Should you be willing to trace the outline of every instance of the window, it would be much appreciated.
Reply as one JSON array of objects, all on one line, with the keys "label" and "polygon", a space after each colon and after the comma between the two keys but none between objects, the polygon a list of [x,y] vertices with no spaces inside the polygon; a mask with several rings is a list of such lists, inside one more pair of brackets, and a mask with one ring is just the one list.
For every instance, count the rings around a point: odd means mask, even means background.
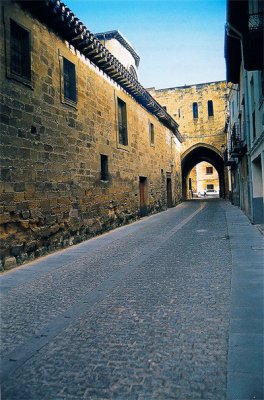
[{"label": "window", "polygon": [[210,99],[208,102],[208,116],[210,117],[214,116],[213,103],[212,99],[211,101]]},{"label": "window", "polygon": [[154,145],[154,126],[151,122],[149,125],[150,142],[152,145]]},{"label": "window", "polygon": [[167,111],[167,106],[162,106],[165,111]]},{"label": "window", "polygon": [[104,155],[101,155],[101,180],[104,181],[108,181],[108,156]]},{"label": "window", "polygon": [[206,173],[207,175],[212,174],[213,174],[213,167],[206,167]]},{"label": "window", "polygon": [[126,146],[128,145],[128,141],[127,124],[127,120],[126,103],[122,101],[122,100],[118,98],[118,126],[119,140],[119,144]]},{"label": "window", "polygon": [[214,185],[212,184],[207,184],[207,190],[213,190],[214,189]]},{"label": "window", "polygon": [[72,101],[76,103],[77,99],[76,86],[76,78],[75,65],[71,62],[65,58],[63,58],[63,71],[64,91],[64,99]]},{"label": "window", "polygon": [[31,80],[31,65],[30,42],[30,33],[12,20],[10,20],[10,72],[18,77],[25,79],[29,81]]},{"label": "window", "polygon": [[194,102],[193,105],[193,118],[196,119],[198,118],[198,106],[197,102]]}]

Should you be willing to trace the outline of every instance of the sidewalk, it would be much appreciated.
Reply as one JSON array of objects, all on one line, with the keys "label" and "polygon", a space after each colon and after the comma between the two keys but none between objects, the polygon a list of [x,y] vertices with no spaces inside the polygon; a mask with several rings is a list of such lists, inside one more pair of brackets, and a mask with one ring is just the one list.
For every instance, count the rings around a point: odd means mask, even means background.
[{"label": "sidewalk", "polygon": [[227,382],[227,400],[249,400],[253,399],[264,400],[263,360],[264,348],[263,311],[264,297],[263,293],[264,261],[264,241],[261,233],[256,226],[252,225],[242,211],[235,207],[230,205],[227,210],[227,221],[232,257],[231,305],[231,314],[229,340],[228,371]]}]

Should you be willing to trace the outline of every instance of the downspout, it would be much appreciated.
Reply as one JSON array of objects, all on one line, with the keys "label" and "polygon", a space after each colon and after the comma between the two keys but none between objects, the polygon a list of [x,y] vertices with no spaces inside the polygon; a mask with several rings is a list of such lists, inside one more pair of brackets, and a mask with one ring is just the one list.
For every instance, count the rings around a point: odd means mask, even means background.
[{"label": "downspout", "polygon": [[[249,188],[248,186],[249,202],[249,218],[253,221],[252,208],[252,200],[253,196],[252,183],[252,175],[251,164],[249,155],[250,151],[250,136],[249,115],[248,93],[247,72],[245,69],[244,64],[243,41],[243,35],[235,28],[229,23],[226,23],[226,30],[227,36],[234,38],[240,41],[241,52],[241,56],[243,69],[243,81],[244,85],[245,103],[245,107],[246,119],[245,123],[246,129],[246,135],[247,153],[248,175],[248,182]],[[230,30],[234,32],[237,36],[230,34]]]}]

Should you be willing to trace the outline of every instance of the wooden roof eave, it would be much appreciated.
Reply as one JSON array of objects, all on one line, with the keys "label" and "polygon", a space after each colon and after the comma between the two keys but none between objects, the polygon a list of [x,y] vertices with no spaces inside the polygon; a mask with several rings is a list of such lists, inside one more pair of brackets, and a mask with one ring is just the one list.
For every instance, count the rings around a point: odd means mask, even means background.
[{"label": "wooden roof eave", "polygon": [[[40,17],[45,15],[45,22],[56,30],[57,26],[54,26],[54,20],[59,21],[59,33],[72,45],[83,54],[92,61],[110,77],[126,90],[152,113],[158,117],[159,120],[169,128],[178,132],[178,125],[166,111],[162,107],[140,84],[126,69],[76,17],[67,7],[58,0],[38,0],[38,7],[34,7],[34,2],[28,1],[25,2],[26,7],[33,11]],[[40,10],[42,10],[42,15],[40,15]]]}]

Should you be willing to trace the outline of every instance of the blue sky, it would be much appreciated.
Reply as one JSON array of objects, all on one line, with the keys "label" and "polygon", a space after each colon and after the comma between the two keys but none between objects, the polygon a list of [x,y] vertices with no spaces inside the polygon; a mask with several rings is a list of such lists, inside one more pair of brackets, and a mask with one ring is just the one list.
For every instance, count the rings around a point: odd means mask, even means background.
[{"label": "blue sky", "polygon": [[224,45],[224,29],[226,10],[226,0],[64,0],[65,3],[87,27],[93,33],[118,29],[134,47],[141,59],[139,67],[139,80],[144,87],[168,88],[177,86],[221,80],[225,80]]}]

